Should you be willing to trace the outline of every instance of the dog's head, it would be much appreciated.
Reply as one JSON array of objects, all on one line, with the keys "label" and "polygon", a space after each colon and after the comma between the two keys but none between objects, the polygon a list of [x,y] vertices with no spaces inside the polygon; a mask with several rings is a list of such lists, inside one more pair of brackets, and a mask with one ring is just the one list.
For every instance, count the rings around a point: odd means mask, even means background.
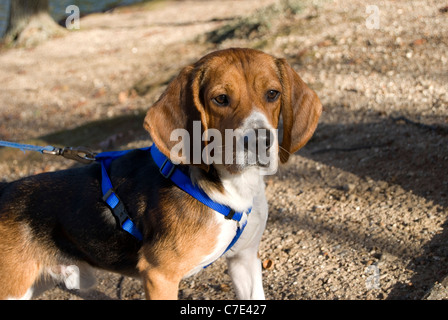
[{"label": "dog's head", "polygon": [[[148,111],[144,124],[159,149],[174,162],[179,163],[197,165],[206,170],[212,165],[222,166],[232,173],[239,172],[249,167],[257,166],[263,168],[269,167],[271,171],[276,169],[279,157],[282,163],[286,162],[291,154],[303,147],[310,138],[316,128],[322,107],[316,93],[308,87],[284,59],[277,59],[260,51],[249,49],[228,49],[208,54],[197,62],[183,69],[171,83],[159,99]],[[277,131],[281,115],[283,120],[283,137],[279,146]]]}]

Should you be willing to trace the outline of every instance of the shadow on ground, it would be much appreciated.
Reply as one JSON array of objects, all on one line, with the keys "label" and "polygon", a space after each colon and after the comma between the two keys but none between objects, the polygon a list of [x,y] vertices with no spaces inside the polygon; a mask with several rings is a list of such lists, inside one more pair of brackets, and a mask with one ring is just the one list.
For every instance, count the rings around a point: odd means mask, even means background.
[{"label": "shadow on ground", "polygon": [[[399,185],[406,191],[426,199],[426,206],[438,206],[437,212],[446,219],[448,206],[448,135],[445,127],[422,125],[390,117],[379,116],[348,123],[341,121],[324,122],[319,125],[315,135],[308,145],[305,152],[301,152],[302,156],[327,165],[339,168],[363,178],[368,178],[378,181],[385,181],[389,185]],[[414,270],[414,275],[410,281],[412,285],[401,283],[395,284],[387,299],[423,299],[434,284],[442,282],[448,274],[448,220],[445,220],[442,231],[434,235],[430,242],[424,244],[422,255],[415,257],[411,257],[407,269]],[[355,235],[334,235],[338,237],[347,237],[361,241],[366,241],[362,231]],[[416,116],[421,122],[425,122],[424,118]],[[370,239],[371,244],[380,239]],[[348,110],[346,119],[351,119]],[[418,210],[425,210],[424,206]],[[412,210],[418,208],[408,208]]]},{"label": "shadow on ground", "polygon": [[140,113],[135,115],[126,115],[104,120],[91,122],[75,128],[56,132],[40,137],[39,140],[42,140],[52,145],[71,146],[84,146],[102,150],[99,151],[108,151],[112,149],[143,138],[149,139],[149,134],[144,130],[143,125],[145,114]]}]

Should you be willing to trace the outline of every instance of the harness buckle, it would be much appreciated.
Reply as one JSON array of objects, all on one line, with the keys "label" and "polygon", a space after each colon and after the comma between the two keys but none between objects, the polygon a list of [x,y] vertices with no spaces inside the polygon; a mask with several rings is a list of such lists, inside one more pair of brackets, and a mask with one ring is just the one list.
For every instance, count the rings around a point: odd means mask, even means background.
[{"label": "harness buckle", "polygon": [[236,212],[234,211],[236,210],[231,209],[227,215],[225,215],[225,219],[228,220],[232,220],[232,219]]},{"label": "harness buckle", "polygon": [[[128,215],[123,203],[118,197],[115,193],[115,189],[111,188],[104,194],[103,198],[103,201],[107,203],[112,212],[120,226],[121,227],[126,220],[131,218]],[[108,202],[109,198],[113,193],[114,196],[115,203]]]},{"label": "harness buckle", "polygon": [[[168,158],[166,159],[165,159],[159,170],[162,176],[168,179],[172,174],[174,171],[176,167],[176,165],[174,165]],[[167,173],[164,173],[164,169],[167,163],[169,164],[167,165],[171,165]]]}]

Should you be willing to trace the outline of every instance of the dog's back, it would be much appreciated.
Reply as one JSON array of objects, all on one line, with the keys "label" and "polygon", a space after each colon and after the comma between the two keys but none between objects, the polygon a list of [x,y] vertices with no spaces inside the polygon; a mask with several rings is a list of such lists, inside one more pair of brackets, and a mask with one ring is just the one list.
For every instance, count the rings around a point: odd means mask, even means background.
[{"label": "dog's back", "polygon": [[6,188],[6,186],[10,183],[4,182],[0,182],[0,205],[1,203],[2,196],[4,192],[4,191]]}]

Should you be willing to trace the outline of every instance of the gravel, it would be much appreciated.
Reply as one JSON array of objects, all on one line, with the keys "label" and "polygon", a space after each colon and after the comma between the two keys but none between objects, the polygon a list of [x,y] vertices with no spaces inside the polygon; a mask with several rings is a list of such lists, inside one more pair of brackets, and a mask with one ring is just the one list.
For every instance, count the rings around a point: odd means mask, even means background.
[{"label": "gravel", "polygon": [[[273,176],[266,178],[270,215],[260,248],[266,297],[270,299],[446,299],[448,267],[448,71],[448,16],[439,0],[400,1],[384,0],[377,4],[380,14],[379,29],[367,29],[366,3],[362,1],[304,1],[299,11],[265,8],[276,1],[249,1],[188,1],[170,2],[150,10],[136,10],[134,6],[106,14],[87,16],[81,20],[82,30],[44,43],[33,49],[8,49],[0,52],[0,100],[0,139],[48,141],[48,134],[69,129],[72,134],[89,129],[84,123],[101,120],[96,126],[126,115],[137,121],[163,90],[166,74],[174,74],[183,66],[216,49],[234,46],[256,47],[276,56],[287,58],[301,76],[318,94],[325,108],[313,139]],[[143,299],[143,290],[138,280],[98,271],[98,288],[86,294],[67,290],[59,286],[43,295],[40,299]],[[224,259],[220,259],[198,275],[181,282],[180,299],[234,299],[234,294]],[[7,181],[23,176],[70,166],[69,162],[0,150],[0,176]],[[94,143],[94,147],[123,148],[143,146],[151,143],[140,125],[121,128],[120,135],[110,129]],[[251,30],[251,35],[224,38],[214,44],[207,42],[203,35],[234,23],[253,22],[261,7],[269,29]],[[132,90],[137,82],[154,78],[142,97]],[[245,13],[243,18],[234,17],[235,12]]]}]

